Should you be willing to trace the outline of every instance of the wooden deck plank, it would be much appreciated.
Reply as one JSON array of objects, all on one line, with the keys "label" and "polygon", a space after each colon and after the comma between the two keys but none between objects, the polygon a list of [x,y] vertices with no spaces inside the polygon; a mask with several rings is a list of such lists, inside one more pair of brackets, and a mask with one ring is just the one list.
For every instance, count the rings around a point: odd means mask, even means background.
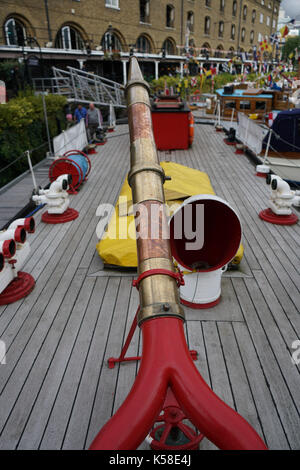
[{"label": "wooden deck plank", "polygon": [[[7,364],[0,374],[0,448],[86,449],[98,431],[121,404],[132,386],[139,364],[123,364],[110,371],[106,363],[108,356],[117,356],[125,339],[138,303],[138,292],[130,286],[132,277],[90,277],[90,271],[95,265],[95,231],[98,220],[95,214],[99,203],[115,202],[129,166],[128,126],[123,126],[92,159],[92,172],[77,196],[72,197],[70,205],[80,211],[80,218],[61,227],[38,224],[36,233],[31,237],[32,253],[25,267],[36,276],[37,285],[28,298],[6,307],[0,307],[0,338],[7,342]],[[257,213],[266,203],[269,188],[254,175],[254,168],[245,157],[236,157],[230,148],[223,145],[223,137],[210,126],[196,126],[194,146],[187,151],[159,152],[161,159],[174,161],[208,172],[216,193],[238,208],[243,223],[245,256],[250,277],[244,278],[224,277],[222,281],[222,300],[216,308],[202,311],[186,310],[186,333],[190,348],[199,350],[200,356],[196,364],[204,378],[229,405],[235,407],[265,438],[269,447],[275,449],[300,448],[299,397],[299,368],[290,362],[291,343],[300,333],[298,267],[299,227],[271,227],[258,220]],[[141,351],[141,339],[138,329],[128,352],[134,355]],[[204,439],[201,449],[214,449],[214,445]],[[27,179],[24,187],[30,189],[31,183]],[[46,176],[44,169],[39,168],[40,176]],[[15,194],[23,194],[19,184]],[[40,221],[41,212],[35,218]]]}]

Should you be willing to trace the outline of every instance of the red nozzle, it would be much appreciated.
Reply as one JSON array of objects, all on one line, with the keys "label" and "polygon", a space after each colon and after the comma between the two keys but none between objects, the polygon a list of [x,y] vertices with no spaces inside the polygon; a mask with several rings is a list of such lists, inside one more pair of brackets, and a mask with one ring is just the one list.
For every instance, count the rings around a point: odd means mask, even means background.
[{"label": "red nozzle", "polygon": [[26,232],[25,228],[20,226],[15,229],[15,235],[14,237],[16,242],[21,243],[25,243],[26,239]]},{"label": "red nozzle", "polygon": [[30,233],[34,233],[35,231],[35,221],[33,217],[27,217],[25,220],[24,227],[26,231],[26,232]]},{"label": "red nozzle", "polygon": [[[4,258],[10,258],[15,255],[16,249],[16,244],[14,240],[12,239],[7,239],[9,240],[4,240],[2,244],[2,254]],[[1,268],[1,263],[0,262],[0,266]],[[1,272],[1,269],[0,270]]]}]

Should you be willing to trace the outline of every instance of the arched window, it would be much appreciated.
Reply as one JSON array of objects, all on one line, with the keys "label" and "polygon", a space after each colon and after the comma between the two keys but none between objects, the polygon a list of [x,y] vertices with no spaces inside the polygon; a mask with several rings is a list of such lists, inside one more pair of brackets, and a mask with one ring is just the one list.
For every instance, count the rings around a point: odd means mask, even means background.
[{"label": "arched window", "polygon": [[216,58],[222,58],[224,53],[224,49],[222,45],[218,45],[214,55],[215,55]]},{"label": "arched window", "polygon": [[253,29],[250,33],[250,43],[253,44],[254,40],[254,31]]},{"label": "arched window", "polygon": [[170,55],[175,55],[176,53],[176,45],[174,41],[172,39],[168,38],[164,41],[164,42],[162,46],[163,51],[164,49],[165,54]]},{"label": "arched window", "polygon": [[233,16],[235,17],[237,13],[237,2],[238,1],[234,0],[232,6],[232,16]]},{"label": "arched window", "polygon": [[210,17],[208,16],[205,17],[204,28],[204,33],[206,34],[210,34]]},{"label": "arched window", "polygon": [[223,12],[224,12],[225,6],[225,0],[220,0],[220,11]]},{"label": "arched window", "polygon": [[58,33],[56,37],[55,43],[55,47],[62,49],[66,49],[69,50],[73,49],[78,50],[82,50],[85,48],[84,41],[81,35],[78,30],[71,26],[67,25],[61,28]]},{"label": "arched window", "polygon": [[107,30],[105,34],[103,36],[101,41],[102,51],[118,52],[122,51],[122,44],[119,38],[115,32],[113,31]]},{"label": "arched window", "polygon": [[204,43],[201,48],[201,52],[200,50],[201,55],[209,57],[211,54],[211,47],[208,43]]},{"label": "arched window", "polygon": [[150,0],[140,0],[140,22],[145,23],[150,23]]},{"label": "arched window", "polygon": [[225,22],[221,21],[219,23],[219,29],[218,31],[219,37],[223,37],[224,31],[224,23]]},{"label": "arched window", "polygon": [[254,24],[256,19],[256,12],[255,8],[252,12],[252,24]]},{"label": "arched window", "polygon": [[194,13],[191,11],[190,10],[187,14],[187,25],[191,33],[192,32],[194,31]]},{"label": "arched window", "polygon": [[166,26],[172,28],[174,27],[175,11],[175,10],[174,6],[169,4],[169,5],[166,6]]},{"label": "arched window", "polygon": [[6,44],[12,46],[21,46],[25,44],[26,36],[26,29],[23,23],[19,20],[14,18],[9,18],[6,22],[4,26],[6,40]]},{"label": "arched window", "polygon": [[205,0],[205,6],[210,7],[211,7],[211,0]]},{"label": "arched window", "polygon": [[244,42],[245,40],[246,31],[245,28],[242,28],[241,35],[241,41]]},{"label": "arched window", "polygon": [[146,36],[142,35],[137,39],[136,46],[138,52],[145,53],[151,53],[152,50],[150,41],[149,40]]},{"label": "arched window", "polygon": [[243,20],[246,20],[247,18],[247,5],[244,5],[243,10]]},{"label": "arched window", "polygon": [[231,39],[235,40],[233,39],[235,39],[236,29],[235,25],[233,24],[232,23],[231,30]]},{"label": "arched window", "polygon": [[230,47],[227,55],[227,58],[233,58],[235,54],[234,49],[234,47]]}]

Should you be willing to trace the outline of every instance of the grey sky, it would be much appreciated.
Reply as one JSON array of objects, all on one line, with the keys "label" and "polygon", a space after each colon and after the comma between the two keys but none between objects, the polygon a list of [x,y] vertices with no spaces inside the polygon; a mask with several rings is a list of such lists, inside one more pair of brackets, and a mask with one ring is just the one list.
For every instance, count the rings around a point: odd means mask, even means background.
[{"label": "grey sky", "polygon": [[296,18],[296,19],[300,20],[300,0],[282,0],[281,6],[286,12],[286,14],[292,18]]}]

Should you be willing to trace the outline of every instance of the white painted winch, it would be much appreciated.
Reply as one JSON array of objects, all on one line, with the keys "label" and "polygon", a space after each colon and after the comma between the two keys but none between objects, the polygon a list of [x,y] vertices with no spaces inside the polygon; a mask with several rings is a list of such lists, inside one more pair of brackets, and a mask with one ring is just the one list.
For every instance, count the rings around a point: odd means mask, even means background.
[{"label": "white painted winch", "polygon": [[176,263],[184,273],[185,285],[180,287],[180,299],[183,304],[195,309],[210,308],[218,304],[221,297],[221,284],[222,274],[226,271],[228,263],[234,258],[240,246],[242,234],[240,219],[235,210],[225,201],[218,196],[202,194],[187,198],[169,219],[171,251]]}]

